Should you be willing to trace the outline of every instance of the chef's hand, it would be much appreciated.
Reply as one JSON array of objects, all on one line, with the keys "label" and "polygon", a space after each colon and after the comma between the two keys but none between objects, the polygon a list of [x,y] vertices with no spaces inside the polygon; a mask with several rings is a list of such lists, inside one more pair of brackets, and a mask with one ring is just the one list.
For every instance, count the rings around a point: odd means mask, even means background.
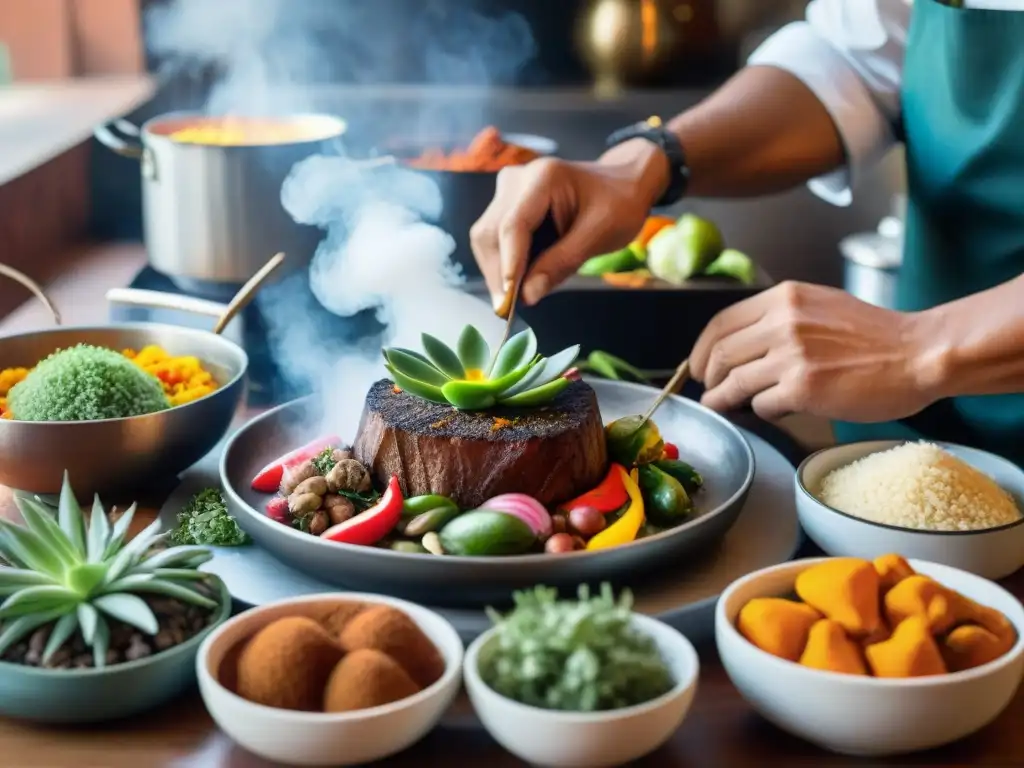
[{"label": "chef's hand", "polygon": [[690,359],[692,376],[706,385],[702,403],[720,413],[750,403],[757,414],[770,421],[794,412],[853,422],[877,422],[910,416],[935,401],[925,382],[929,340],[918,315],[887,310],[862,302],[842,290],[788,281],[722,311],[708,325],[693,348]]},{"label": "chef's hand", "polygon": [[550,210],[561,239],[539,257],[524,280],[522,299],[532,305],[575,272],[587,258],[624,247],[638,234],[653,202],[659,198],[667,184],[668,164],[663,154],[649,142],[639,139],[615,147],[596,162],[569,162],[548,157],[521,166],[506,167],[498,173],[495,198],[469,232],[473,251],[497,308],[511,282],[519,276],[526,265],[532,234]]}]

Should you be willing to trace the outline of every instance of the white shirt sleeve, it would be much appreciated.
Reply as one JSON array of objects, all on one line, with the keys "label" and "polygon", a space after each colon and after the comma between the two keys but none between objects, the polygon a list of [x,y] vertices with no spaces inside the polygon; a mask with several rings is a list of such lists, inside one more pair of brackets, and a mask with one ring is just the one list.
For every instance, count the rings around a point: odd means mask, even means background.
[{"label": "white shirt sleeve", "polygon": [[811,89],[831,114],[844,143],[848,163],[843,169],[810,182],[810,188],[819,196],[835,205],[846,206],[852,202],[852,190],[859,172],[877,162],[895,143],[894,127],[900,117],[900,90],[907,34],[910,21],[912,0],[812,0],[808,5],[805,21],[792,23],[775,33],[751,55],[748,64],[779,67],[795,75]]}]

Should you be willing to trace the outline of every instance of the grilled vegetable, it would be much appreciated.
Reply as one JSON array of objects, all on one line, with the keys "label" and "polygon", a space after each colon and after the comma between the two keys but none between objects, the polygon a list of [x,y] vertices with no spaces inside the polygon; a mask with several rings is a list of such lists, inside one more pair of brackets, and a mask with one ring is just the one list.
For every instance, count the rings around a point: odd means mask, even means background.
[{"label": "grilled vegetable", "polygon": [[653,463],[660,470],[670,475],[680,482],[688,493],[694,493],[702,487],[704,482],[702,476],[690,464],[678,459],[663,459]]},{"label": "grilled vegetable", "polygon": [[533,547],[537,539],[532,529],[521,519],[512,515],[492,510],[478,509],[466,513],[454,519],[440,531],[439,536],[444,552],[452,555],[477,556],[514,555],[524,553]]},{"label": "grilled vegetable", "polygon": [[746,285],[752,285],[756,280],[756,267],[754,263],[746,254],[734,249],[726,249],[705,269],[704,274],[710,276],[724,276],[738,281]]},{"label": "grilled vegetable", "polygon": [[579,267],[578,274],[586,276],[601,276],[605,274],[631,271],[642,266],[646,255],[643,247],[637,244],[631,244],[620,250],[590,258]]},{"label": "grilled vegetable", "polygon": [[664,442],[655,423],[649,420],[639,427],[642,416],[631,416],[617,419],[605,427],[608,452],[613,461],[628,467],[651,462],[660,459],[663,453]]},{"label": "grilled vegetable", "polygon": [[647,266],[656,277],[674,284],[683,284],[692,277],[701,273],[721,254],[724,246],[722,235],[715,224],[692,214],[684,214],[674,227],[662,229],[650,242],[647,249]]},{"label": "grilled vegetable", "polygon": [[644,500],[644,505],[647,518],[657,525],[676,525],[691,514],[693,507],[692,502],[681,483],[675,478],[653,465],[644,465],[638,468],[638,481]]}]

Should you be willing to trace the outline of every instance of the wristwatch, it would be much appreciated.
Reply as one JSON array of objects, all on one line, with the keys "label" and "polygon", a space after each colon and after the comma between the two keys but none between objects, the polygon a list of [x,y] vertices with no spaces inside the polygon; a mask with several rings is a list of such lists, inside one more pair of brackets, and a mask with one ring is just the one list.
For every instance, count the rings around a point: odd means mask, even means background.
[{"label": "wristwatch", "polygon": [[654,117],[615,131],[606,139],[606,146],[610,148],[635,138],[645,139],[657,145],[665,155],[669,164],[669,183],[661,198],[655,202],[654,207],[666,207],[678,202],[686,193],[690,176],[690,171],[682,144],[674,133],[664,127],[659,118]]}]

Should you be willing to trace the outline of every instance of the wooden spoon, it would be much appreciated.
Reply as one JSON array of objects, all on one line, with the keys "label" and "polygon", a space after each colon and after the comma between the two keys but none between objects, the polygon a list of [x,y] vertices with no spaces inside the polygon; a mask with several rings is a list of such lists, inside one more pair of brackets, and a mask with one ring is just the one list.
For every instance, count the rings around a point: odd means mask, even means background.
[{"label": "wooden spoon", "polygon": [[286,258],[284,252],[278,252],[243,285],[230,301],[215,325],[212,332],[219,335],[231,321],[254,297],[257,291],[271,274],[281,266]]}]

